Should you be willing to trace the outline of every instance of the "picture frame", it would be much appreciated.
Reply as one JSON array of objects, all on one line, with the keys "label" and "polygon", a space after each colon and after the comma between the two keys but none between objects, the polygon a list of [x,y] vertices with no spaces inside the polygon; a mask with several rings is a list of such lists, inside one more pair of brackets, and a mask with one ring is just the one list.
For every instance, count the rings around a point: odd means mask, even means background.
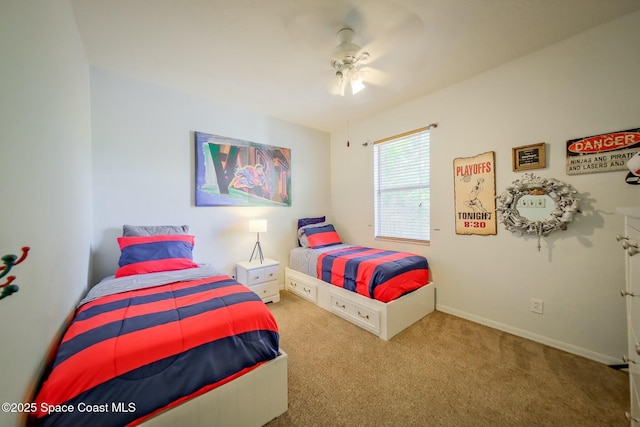
[{"label": "picture frame", "polygon": [[525,170],[538,169],[546,167],[546,161],[545,142],[540,143],[516,147],[512,149],[512,157],[513,171],[520,171]]},{"label": "picture frame", "polygon": [[200,132],[194,132],[195,150],[195,206],[272,206],[291,207],[291,149],[287,148],[255,143],[254,142]]}]

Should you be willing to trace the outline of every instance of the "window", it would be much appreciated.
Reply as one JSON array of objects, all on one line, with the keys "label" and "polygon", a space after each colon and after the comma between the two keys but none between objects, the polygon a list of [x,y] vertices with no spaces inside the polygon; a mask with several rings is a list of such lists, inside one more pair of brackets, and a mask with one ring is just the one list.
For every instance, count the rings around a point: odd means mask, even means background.
[{"label": "window", "polygon": [[376,238],[428,243],[430,236],[430,137],[429,126],[420,129],[374,142],[374,192],[375,234]]}]

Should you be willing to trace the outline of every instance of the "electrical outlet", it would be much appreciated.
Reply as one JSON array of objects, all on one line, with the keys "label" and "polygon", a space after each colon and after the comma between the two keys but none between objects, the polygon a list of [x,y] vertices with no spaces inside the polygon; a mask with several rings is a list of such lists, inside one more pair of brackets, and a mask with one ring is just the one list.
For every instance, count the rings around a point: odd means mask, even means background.
[{"label": "electrical outlet", "polygon": [[543,314],[543,307],[544,303],[542,300],[533,298],[531,299],[530,308],[533,313]]}]

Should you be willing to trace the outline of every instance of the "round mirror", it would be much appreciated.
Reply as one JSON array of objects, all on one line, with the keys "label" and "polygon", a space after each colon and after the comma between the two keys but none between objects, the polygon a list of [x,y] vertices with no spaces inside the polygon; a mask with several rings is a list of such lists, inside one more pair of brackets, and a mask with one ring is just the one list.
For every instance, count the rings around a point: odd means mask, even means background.
[{"label": "round mirror", "polygon": [[525,173],[522,179],[514,181],[497,199],[497,206],[498,218],[508,231],[522,235],[527,233],[539,236],[545,236],[554,231],[567,228],[567,224],[571,222],[578,209],[578,200],[574,196],[577,192],[572,186],[553,178],[549,179],[538,177],[530,173]]}]

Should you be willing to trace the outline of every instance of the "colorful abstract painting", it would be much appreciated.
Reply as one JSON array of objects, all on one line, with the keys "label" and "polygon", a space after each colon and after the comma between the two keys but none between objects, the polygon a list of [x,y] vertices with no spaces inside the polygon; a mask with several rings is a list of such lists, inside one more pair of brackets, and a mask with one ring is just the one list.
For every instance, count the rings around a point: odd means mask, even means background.
[{"label": "colorful abstract painting", "polygon": [[291,149],[266,145],[194,131],[196,164],[195,191],[195,206],[291,206]]}]

